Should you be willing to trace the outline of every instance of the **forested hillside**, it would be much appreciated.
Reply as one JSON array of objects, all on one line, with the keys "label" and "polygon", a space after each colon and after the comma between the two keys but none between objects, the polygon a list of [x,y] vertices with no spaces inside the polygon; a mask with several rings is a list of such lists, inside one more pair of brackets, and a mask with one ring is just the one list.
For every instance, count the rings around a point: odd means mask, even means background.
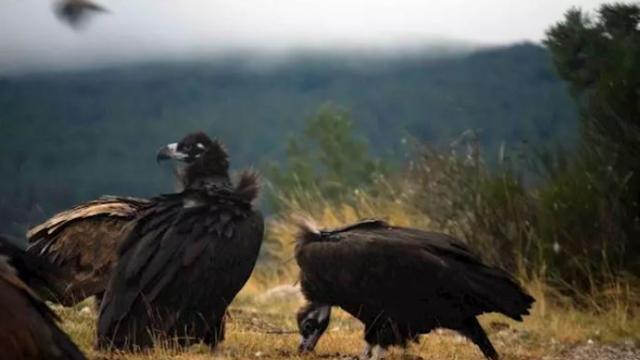
[{"label": "forested hillside", "polygon": [[192,130],[201,129],[222,139],[230,148],[233,166],[262,165],[282,158],[287,139],[303,127],[305,119],[313,115],[322,104],[330,102],[349,110],[358,129],[377,155],[397,160],[404,156],[403,139],[411,137],[437,144],[445,144],[465,129],[482,129],[481,140],[486,149],[494,149],[502,142],[512,144],[525,140],[537,146],[555,143],[572,144],[576,137],[577,114],[564,84],[555,76],[546,50],[536,45],[524,44],[510,47],[484,50],[469,54],[436,58],[427,55],[383,60],[332,57],[327,59],[307,57],[272,66],[246,66],[230,61],[135,65],[73,73],[58,73],[0,77],[0,127],[3,134],[0,149],[0,228],[17,234],[27,226],[62,208],[104,194],[122,194],[146,196],[173,189],[171,169],[158,167],[154,160],[155,148]]}]

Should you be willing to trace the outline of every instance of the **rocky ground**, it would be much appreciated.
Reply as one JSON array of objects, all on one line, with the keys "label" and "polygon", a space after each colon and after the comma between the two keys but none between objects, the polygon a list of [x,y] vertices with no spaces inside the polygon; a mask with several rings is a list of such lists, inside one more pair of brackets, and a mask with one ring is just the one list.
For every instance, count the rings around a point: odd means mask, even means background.
[{"label": "rocky ground", "polygon": [[569,347],[552,356],[545,356],[542,360],[640,360],[640,349],[631,341],[611,345],[607,344],[599,344],[592,341]]}]

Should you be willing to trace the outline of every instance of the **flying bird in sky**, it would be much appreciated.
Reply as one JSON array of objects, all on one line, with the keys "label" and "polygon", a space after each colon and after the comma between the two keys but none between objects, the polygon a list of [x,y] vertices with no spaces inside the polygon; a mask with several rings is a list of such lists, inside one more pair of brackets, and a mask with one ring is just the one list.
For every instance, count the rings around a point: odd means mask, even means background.
[{"label": "flying bird in sky", "polygon": [[[18,254],[13,246],[7,239],[0,237],[0,354],[3,359],[30,360],[81,360],[85,359],[84,355],[65,333],[58,327],[57,323],[60,319],[47,306],[24,282],[36,278],[47,279],[49,275],[45,273],[38,263],[38,258],[33,264],[30,260],[29,255],[25,253]],[[7,255],[17,256],[18,258],[11,257]]]},{"label": "flying bird in sky", "polygon": [[27,250],[33,257],[38,257],[56,266],[61,276],[58,277],[58,298],[46,298],[66,306],[72,306],[90,296],[97,296],[98,304],[105,289],[117,258],[117,251],[127,234],[128,226],[140,211],[151,203],[149,200],[129,197],[104,196],[99,199],[87,202],[56,214],[46,221],[30,229],[27,233],[29,246]]},{"label": "flying bird in sky", "polygon": [[67,23],[73,28],[78,29],[95,14],[104,13],[108,12],[107,9],[95,3],[88,0],[60,0],[54,4],[54,10],[59,19]]},{"label": "flying bird in sky", "polygon": [[300,269],[301,288],[309,303],[299,310],[297,317],[299,330],[302,336],[300,351],[312,351],[329,324],[332,306],[338,306],[363,322],[366,345],[363,356],[367,358],[380,358],[387,347],[395,345],[403,346],[436,328],[447,328],[457,331],[478,346],[487,359],[497,360],[499,356],[475,316],[495,311],[518,321],[528,314],[534,299],[524,291],[510,275],[498,268],[487,266],[476,257],[463,242],[445,234],[392,226],[381,220],[367,220],[334,230],[319,230],[310,222],[304,222],[301,226],[295,250],[295,257]]},{"label": "flying bird in sky", "polygon": [[230,181],[228,153],[221,143],[200,132],[187,135],[181,141],[162,148],[158,153],[158,160],[172,159],[182,164],[178,177],[184,188],[181,192],[156,197],[135,219],[130,232],[120,249],[118,261],[104,296],[98,319],[98,347],[135,350],[152,347],[156,341],[171,340],[185,346],[202,341],[213,349],[224,338],[226,309],[252,273],[263,238],[263,218],[260,212],[254,209],[253,202],[258,193],[258,176],[252,171],[243,172],[235,185]]}]

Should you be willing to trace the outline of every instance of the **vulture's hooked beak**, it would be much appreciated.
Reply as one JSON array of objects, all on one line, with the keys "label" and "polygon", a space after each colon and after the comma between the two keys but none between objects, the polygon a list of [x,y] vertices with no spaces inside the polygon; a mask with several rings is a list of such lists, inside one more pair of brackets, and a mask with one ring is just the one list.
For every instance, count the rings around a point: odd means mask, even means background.
[{"label": "vulture's hooked beak", "polygon": [[156,156],[156,159],[158,163],[161,161],[171,159],[183,161],[188,157],[188,155],[179,151],[178,150],[178,143],[173,143],[159,149]]},{"label": "vulture's hooked beak", "polygon": [[302,336],[300,342],[298,349],[300,353],[304,353],[313,352],[322,334],[322,329],[316,329],[310,334],[306,337]]}]

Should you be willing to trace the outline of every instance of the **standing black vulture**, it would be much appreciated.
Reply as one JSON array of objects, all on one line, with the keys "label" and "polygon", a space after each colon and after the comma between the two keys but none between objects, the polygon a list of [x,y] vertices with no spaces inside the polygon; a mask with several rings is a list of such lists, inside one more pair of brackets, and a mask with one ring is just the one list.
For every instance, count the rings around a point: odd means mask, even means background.
[{"label": "standing black vulture", "polygon": [[59,319],[32,291],[22,280],[31,281],[37,278],[41,282],[49,278],[49,274],[42,272],[47,268],[40,265],[37,259],[32,263],[28,254],[21,252],[5,239],[0,237],[0,354],[3,359],[28,360],[81,360],[86,358],[63,331],[59,329],[56,323]]},{"label": "standing black vulture", "polygon": [[47,296],[47,300],[58,302],[66,306],[71,306],[95,294],[99,300],[104,291],[117,258],[117,251],[127,234],[128,226],[139,212],[150,204],[150,200],[128,197],[105,196],[95,200],[81,204],[55,215],[43,223],[30,229],[26,235],[30,245],[27,250],[32,256],[42,258],[58,267],[60,272],[57,284],[57,298]]},{"label": "standing black vulture", "polygon": [[483,313],[498,312],[518,321],[527,314],[534,300],[504,271],[484,264],[459,240],[444,234],[391,226],[380,220],[367,220],[334,230],[320,231],[309,223],[303,224],[297,239],[295,256],[301,270],[301,287],[309,303],[298,312],[298,325],[302,338],[300,351],[312,351],[329,323],[331,305],[337,305],[364,323],[365,357],[379,357],[389,345],[405,346],[408,340],[418,340],[419,334],[425,334],[436,328],[446,328],[455,330],[473,341],[488,359],[498,359],[498,354],[475,317]]},{"label": "standing black vulture", "polygon": [[134,222],[128,237],[119,252],[119,258],[103,300],[98,323],[98,347],[139,350],[151,347],[156,339],[176,341],[180,346],[201,341],[212,348],[224,338],[224,324],[226,308],[248,279],[255,265],[263,235],[263,216],[251,205],[258,192],[258,178],[254,172],[244,172],[234,187],[228,175],[228,154],[220,142],[211,140],[203,133],[188,134],[178,143],[171,144],[160,150],[158,159],[174,159],[186,163],[178,175],[184,188],[182,192],[156,197],[151,206],[144,210]]}]

